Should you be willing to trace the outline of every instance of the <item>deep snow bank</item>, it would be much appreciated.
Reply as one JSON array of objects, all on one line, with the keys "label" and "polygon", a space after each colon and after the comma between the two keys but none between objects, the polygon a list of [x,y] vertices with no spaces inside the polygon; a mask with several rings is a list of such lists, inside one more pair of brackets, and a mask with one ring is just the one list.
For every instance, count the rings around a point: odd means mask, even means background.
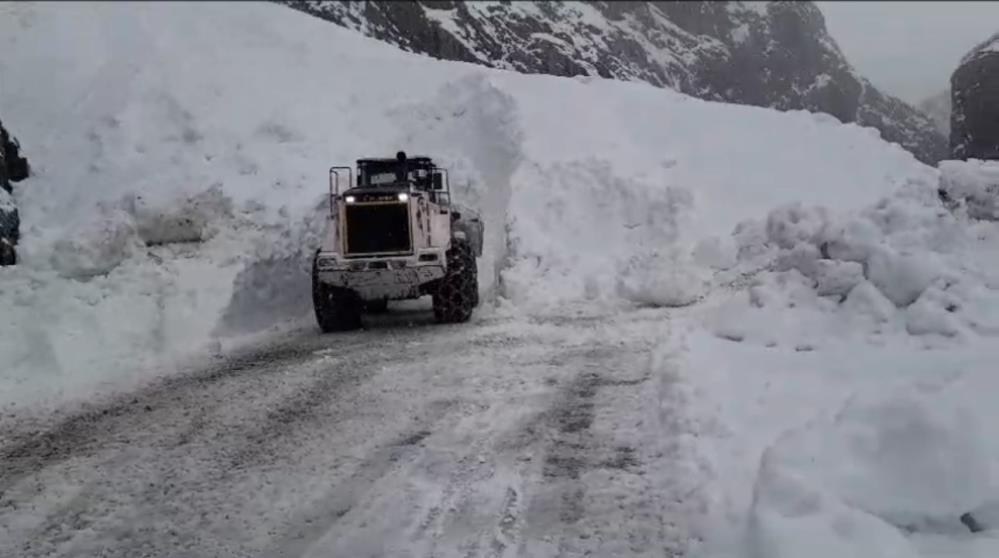
[{"label": "deep snow bank", "polygon": [[[914,181],[858,212],[837,212],[823,206],[785,205],[769,213],[765,219],[741,222],[735,234],[740,269],[761,271],[748,286],[718,308],[713,321],[714,331],[723,338],[772,345],[782,343],[811,348],[848,339],[859,340],[902,334],[924,336],[927,343],[999,333],[999,299],[995,290],[998,267],[993,259],[998,235],[992,223],[973,220],[953,202],[965,202],[980,184],[980,175],[970,173],[964,183],[945,161],[940,182],[927,179]],[[952,192],[949,201],[938,194],[943,187]],[[759,323],[771,324],[764,330],[757,327]]]},{"label": "deep snow bank", "polygon": [[882,393],[867,393],[851,399],[834,415],[784,435],[764,453],[755,487],[751,514],[750,555],[764,557],[868,555],[908,557],[920,555],[919,545],[932,543],[934,539],[950,539],[953,548],[944,555],[968,555],[959,549],[975,538],[960,518],[990,503],[993,498],[991,461],[998,455],[983,448],[984,425],[995,416],[968,389],[994,390],[997,382],[980,369],[978,375],[951,381],[957,385],[912,387],[896,386]]},{"label": "deep snow bank", "polygon": [[[650,304],[685,304],[699,297],[711,272],[732,264],[735,248],[728,235],[736,222],[798,198],[844,210],[933,172],[899,147],[881,142],[874,130],[841,125],[829,117],[704,102],[642,84],[519,75],[412,55],[286,8],[268,4],[186,3],[17,3],[0,6],[0,75],[9,76],[0,107],[37,154],[37,173],[18,195],[24,221],[23,268],[5,272],[1,301],[5,331],[0,360],[21,364],[3,369],[5,383],[41,378],[55,386],[68,376],[119,377],[138,368],[129,355],[154,358],[217,347],[219,339],[308,317],[307,258],[315,247],[328,166],[401,149],[433,155],[450,168],[457,199],[480,209],[486,222],[486,253],[480,262],[483,291],[535,312],[573,300],[633,301]],[[45,350],[25,349],[28,331],[40,331]]]},{"label": "deep snow bank", "polygon": [[970,217],[968,198],[989,196],[987,163],[944,162],[939,180],[915,180],[859,211],[837,211],[820,205],[784,204],[763,217],[740,223],[734,234],[738,263],[726,272],[732,288],[719,290],[685,318],[684,357],[704,425],[702,449],[710,462],[711,531],[721,532],[713,556],[989,556],[997,553],[999,447],[995,442],[996,337],[999,333],[999,223]]}]

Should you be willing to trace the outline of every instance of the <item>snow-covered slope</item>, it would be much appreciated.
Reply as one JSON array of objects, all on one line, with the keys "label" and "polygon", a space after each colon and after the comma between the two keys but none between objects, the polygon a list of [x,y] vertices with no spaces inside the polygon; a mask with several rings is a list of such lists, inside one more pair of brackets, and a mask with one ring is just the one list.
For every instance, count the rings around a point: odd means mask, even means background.
[{"label": "snow-covered slope", "polygon": [[821,10],[811,2],[591,2],[562,1],[530,2],[357,2],[288,0],[280,2],[408,50],[447,60],[466,61],[497,68],[565,76],[585,75],[651,83],[701,98],[789,110],[800,109],[829,113],[845,122],[856,122],[877,128],[887,140],[900,143],[925,162],[934,164],[946,155],[946,139],[925,115],[898,99],[882,94],[850,65],[826,29]]}]

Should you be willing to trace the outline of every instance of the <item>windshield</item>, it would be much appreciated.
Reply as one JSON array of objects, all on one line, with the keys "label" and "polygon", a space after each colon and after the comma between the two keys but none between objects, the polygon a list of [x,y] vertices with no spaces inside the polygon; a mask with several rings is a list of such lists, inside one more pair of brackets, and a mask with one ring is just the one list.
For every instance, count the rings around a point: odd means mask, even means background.
[{"label": "windshield", "polygon": [[[364,174],[361,183],[368,186],[377,186],[397,183],[399,175],[393,170],[382,170],[380,171],[375,171]],[[429,181],[430,173],[425,169],[413,169],[406,174],[404,179],[419,186],[425,186],[429,185]]]},{"label": "windshield", "polygon": [[366,175],[366,184],[375,186],[379,185],[395,183],[397,180],[397,174],[394,172],[377,172]]}]

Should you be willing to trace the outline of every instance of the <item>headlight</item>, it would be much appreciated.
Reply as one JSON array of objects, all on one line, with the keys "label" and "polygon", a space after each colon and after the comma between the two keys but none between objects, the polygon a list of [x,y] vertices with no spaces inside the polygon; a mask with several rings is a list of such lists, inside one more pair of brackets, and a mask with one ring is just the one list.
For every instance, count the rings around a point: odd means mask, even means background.
[{"label": "headlight", "polygon": [[336,267],[336,260],[334,257],[324,256],[320,256],[317,260],[317,267],[320,269],[328,269]]},{"label": "headlight", "polygon": [[404,202],[408,201],[409,197],[407,193],[399,193],[398,195],[398,199],[400,202]]},{"label": "headlight", "polygon": [[354,203],[356,200],[355,196],[346,196],[344,199],[346,203],[351,204],[349,203]]}]

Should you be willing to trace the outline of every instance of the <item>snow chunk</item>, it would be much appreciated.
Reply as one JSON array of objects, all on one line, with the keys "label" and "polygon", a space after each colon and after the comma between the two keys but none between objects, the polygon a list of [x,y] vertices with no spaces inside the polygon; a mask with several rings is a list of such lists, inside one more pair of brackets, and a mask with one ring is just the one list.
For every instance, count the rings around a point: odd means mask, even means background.
[{"label": "snow chunk", "polygon": [[930,254],[902,254],[885,247],[876,251],[869,259],[867,277],[876,286],[898,307],[906,307],[917,299],[941,274],[940,266]]},{"label": "snow chunk", "polygon": [[876,549],[878,556],[889,558],[911,558],[913,550],[901,534],[873,516],[845,505],[815,485],[809,483],[793,470],[788,470],[773,449],[768,449],[764,455],[754,490],[747,554],[753,558],[794,558],[804,556],[819,558],[833,558],[864,555],[871,549]]},{"label": "snow chunk", "polygon": [[934,334],[953,337],[961,331],[953,312],[961,307],[956,297],[938,288],[932,287],[923,292],[917,300],[906,309],[906,328],[908,332],[914,335]]},{"label": "snow chunk", "polygon": [[127,212],[115,209],[106,209],[101,211],[98,218],[68,231],[68,235],[55,242],[50,257],[50,262],[53,268],[64,277],[83,280],[110,272],[130,256],[140,251],[142,247],[134,220]]},{"label": "snow chunk", "polygon": [[730,36],[733,42],[738,45],[742,45],[750,36],[749,24],[743,23],[733,28],[730,32]]},{"label": "snow chunk", "polygon": [[835,295],[845,295],[864,280],[863,266],[857,262],[828,260],[820,260],[815,262],[815,269],[816,291],[820,296]]},{"label": "snow chunk", "polygon": [[817,262],[821,255],[819,249],[812,244],[804,243],[795,245],[791,249],[780,252],[774,264],[774,268],[778,271],[788,271],[793,269],[798,271],[808,277],[814,277],[817,272]]},{"label": "snow chunk", "polygon": [[853,315],[867,316],[877,322],[886,322],[892,319],[896,314],[896,308],[893,302],[886,298],[882,292],[870,282],[865,280],[856,285],[848,294],[843,304],[843,310]]},{"label": "snow chunk", "polygon": [[835,227],[831,227],[827,230],[823,245],[824,251],[828,257],[837,260],[865,263],[872,252],[883,241],[883,235],[876,225],[869,220],[861,217],[852,217],[844,224]]},{"label": "snow chunk", "polygon": [[827,226],[829,221],[828,210],[823,207],[805,207],[799,201],[773,210],[767,218],[766,230],[769,241],[775,243],[779,248],[791,249],[800,243],[813,243]]},{"label": "snow chunk", "polygon": [[213,236],[220,221],[234,217],[232,200],[224,194],[220,183],[199,194],[180,200],[172,200],[159,204],[152,203],[140,194],[130,194],[123,203],[135,217],[138,234],[147,245],[157,245],[184,242],[203,242]]},{"label": "snow chunk", "polygon": [[618,279],[617,291],[625,299],[645,306],[666,307],[680,307],[690,305],[697,301],[706,289],[707,283],[705,275],[696,273],[696,267],[689,262],[683,261],[677,254],[669,255],[651,254],[645,257],[635,258]]},{"label": "snow chunk", "polygon": [[999,161],[942,161],[939,166],[941,172],[940,189],[947,197],[956,202],[965,202],[969,216],[976,219],[999,221]]},{"label": "snow chunk", "polygon": [[957,397],[943,398],[917,390],[905,390],[898,393],[878,393],[855,397],[831,419],[823,419],[784,436],[764,453],[754,493],[751,533],[755,556],[799,556],[798,550],[822,548],[823,556],[858,555],[876,547],[879,556],[911,556],[917,554],[899,529],[919,529],[942,523],[957,524],[959,516],[982,504],[991,479],[988,454],[980,442],[980,426],[975,416],[965,410]]}]

